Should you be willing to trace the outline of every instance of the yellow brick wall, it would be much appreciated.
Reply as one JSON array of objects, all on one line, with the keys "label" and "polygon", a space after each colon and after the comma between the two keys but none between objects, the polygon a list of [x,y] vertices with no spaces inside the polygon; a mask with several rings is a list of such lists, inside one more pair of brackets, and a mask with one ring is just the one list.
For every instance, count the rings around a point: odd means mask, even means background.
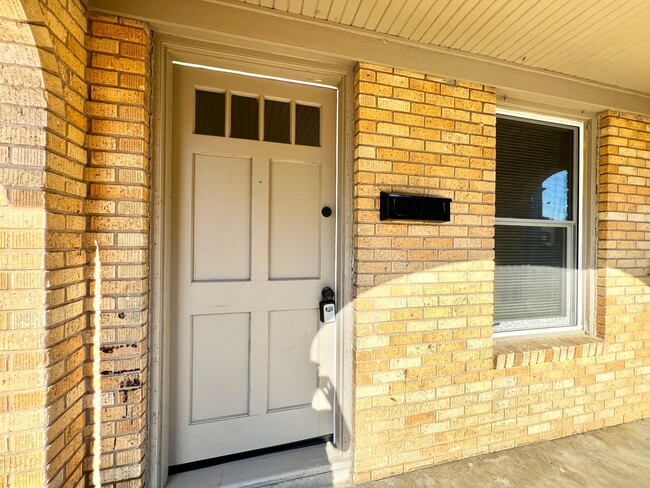
[{"label": "yellow brick wall", "polygon": [[650,281],[650,246],[648,242],[650,206],[650,118],[608,111],[600,114],[599,178],[598,275],[598,333],[604,336],[609,343],[620,343],[616,351],[628,351],[627,356],[641,357],[643,352],[649,357],[650,328],[646,325],[650,320],[650,298],[646,289]]},{"label": "yellow brick wall", "polygon": [[2,308],[6,380],[6,424],[9,435],[3,473],[5,482],[12,486],[39,486],[47,480],[49,486],[73,486],[82,481],[82,461],[85,454],[83,400],[85,385],[82,368],[86,358],[82,334],[86,324],[83,300],[87,291],[83,276],[86,257],[80,241],[86,225],[81,206],[86,193],[83,177],[86,120],[84,115],[87,86],[84,80],[86,60],[85,48],[86,24],[84,8],[79,1],[8,0],[0,8],[3,42],[2,50],[3,106],[2,116],[3,156],[2,246],[6,295]]},{"label": "yellow brick wall", "polygon": [[[363,64],[356,71],[354,230],[355,267],[354,382],[354,480],[361,483],[434,464],[650,416],[650,297],[646,275],[650,266],[650,246],[646,246],[650,160],[650,118],[607,111],[601,115],[599,141],[597,331],[603,342],[548,344],[534,351],[511,353],[493,346],[492,329],[495,163],[495,91],[489,87]],[[139,21],[87,13],[78,0],[3,0],[0,9],[0,283],[0,486],[83,486],[88,484],[91,408],[90,323],[92,279],[87,255],[98,241],[102,260],[102,480],[110,487],[137,487],[145,484],[150,170],[149,149],[151,31]],[[381,190],[452,197],[452,222],[445,224],[378,222],[378,195]]]},{"label": "yellow brick wall", "polygon": [[648,416],[650,411],[650,247],[648,240],[650,233],[650,131],[650,117],[608,111],[600,114],[599,127],[598,256],[598,272],[597,331],[606,340],[612,361],[607,364],[606,374],[614,375],[616,406],[615,418],[617,422],[632,420]]},{"label": "yellow brick wall", "polygon": [[141,486],[145,472],[147,353],[149,254],[149,190],[150,184],[149,149],[150,87],[151,71],[150,60],[152,36],[148,26],[138,21],[90,13],[89,40],[90,64],[87,75],[91,90],[88,111],[90,120],[88,140],[89,162],[84,175],[90,186],[85,208],[88,218],[85,240],[88,248],[98,241],[102,266],[102,342],[101,346],[102,430],[102,482],[110,486]]},{"label": "yellow brick wall", "polygon": [[88,87],[85,78],[87,55],[85,48],[87,24],[84,7],[79,0],[41,0],[41,8],[52,45],[47,56],[41,54],[41,62],[45,70],[52,70],[60,80],[55,89],[49,89],[48,108],[47,170],[45,183],[46,231],[46,277],[47,305],[46,320],[48,353],[47,410],[48,414],[46,478],[50,487],[76,486],[83,482],[83,460],[86,455],[84,396],[87,390],[83,369],[87,356],[83,335],[88,323],[84,303],[88,288],[83,274],[88,259],[82,241],[86,225],[83,203],[88,189],[82,174],[87,161],[85,136],[87,123],[85,109]]},{"label": "yellow brick wall", "polygon": [[[605,114],[600,123],[619,127],[602,128],[600,175],[600,211],[598,327],[606,342],[594,338],[583,341],[540,344],[536,350],[507,354],[493,346],[492,327],[495,189],[495,91],[488,87],[361,63],[355,74],[354,250],[355,273],[353,475],[356,483],[387,477],[422,467],[650,416],[650,325],[647,320],[649,293],[643,277],[650,265],[644,231],[646,173],[650,168],[650,127],[645,119]],[[451,223],[379,222],[379,191],[452,197]]]},{"label": "yellow brick wall", "polygon": [[0,273],[0,399],[0,486],[86,486],[88,482],[91,410],[90,325],[88,319],[91,308],[89,254],[96,239],[102,248],[103,271],[102,336],[103,441],[102,476],[107,485],[141,486],[144,473],[147,297],[149,149],[149,95],[151,31],[140,22],[96,15],[90,19],[80,0],[7,0],[0,3]]},{"label": "yellow brick wall", "polygon": [[[45,204],[43,194],[45,179],[46,154],[43,150],[48,137],[47,88],[56,90],[60,85],[54,77],[46,78],[40,68],[40,56],[52,48],[38,3],[28,5],[27,13],[19,0],[6,0],[0,3],[0,192],[0,486],[40,486],[44,483],[46,459],[44,430],[47,424],[45,408],[46,397],[45,260]],[[40,24],[29,24],[30,19]]]}]

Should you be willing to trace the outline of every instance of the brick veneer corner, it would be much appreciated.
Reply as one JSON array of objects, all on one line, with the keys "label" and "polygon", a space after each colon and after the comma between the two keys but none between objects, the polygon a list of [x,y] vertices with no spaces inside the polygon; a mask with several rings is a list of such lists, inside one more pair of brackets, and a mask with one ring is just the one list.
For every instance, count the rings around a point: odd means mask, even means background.
[{"label": "brick veneer corner", "polygon": [[89,127],[88,138],[89,162],[84,174],[90,189],[84,208],[88,217],[85,244],[91,251],[98,242],[102,266],[102,341],[101,345],[102,431],[102,483],[108,486],[144,486],[146,475],[147,366],[149,255],[149,200],[150,178],[149,141],[152,32],[145,23],[118,17],[90,13],[88,46],[90,55],[88,73],[90,96],[88,104]]}]

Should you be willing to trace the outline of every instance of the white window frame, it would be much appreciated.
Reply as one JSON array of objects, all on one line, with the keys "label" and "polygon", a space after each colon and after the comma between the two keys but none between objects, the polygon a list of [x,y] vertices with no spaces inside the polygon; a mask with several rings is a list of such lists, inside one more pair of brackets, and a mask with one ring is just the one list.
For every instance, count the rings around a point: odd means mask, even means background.
[{"label": "white window frame", "polygon": [[[586,286],[584,269],[587,259],[585,251],[587,243],[587,227],[585,223],[589,199],[586,193],[590,187],[587,183],[590,172],[586,172],[586,146],[585,142],[588,132],[587,121],[558,116],[507,108],[497,107],[496,115],[528,120],[532,123],[544,123],[572,127],[577,129],[574,151],[576,156],[573,166],[575,184],[573,195],[573,203],[575,211],[575,233],[575,243],[568,242],[575,251],[569,251],[568,261],[574,270],[574,289],[571,296],[567,297],[568,306],[571,310],[568,315],[574,317],[573,324],[554,327],[523,328],[524,324],[531,321],[509,321],[507,326],[500,330],[494,329],[495,338],[515,336],[574,334],[586,330],[587,320],[585,297]],[[517,219],[495,217],[495,226],[501,223],[515,222],[519,225],[533,225],[541,227],[545,225],[537,221],[533,222]],[[552,227],[562,227],[562,225],[547,223]],[[574,259],[577,259],[577,265],[573,266]],[[521,328],[516,327],[521,324]]]}]

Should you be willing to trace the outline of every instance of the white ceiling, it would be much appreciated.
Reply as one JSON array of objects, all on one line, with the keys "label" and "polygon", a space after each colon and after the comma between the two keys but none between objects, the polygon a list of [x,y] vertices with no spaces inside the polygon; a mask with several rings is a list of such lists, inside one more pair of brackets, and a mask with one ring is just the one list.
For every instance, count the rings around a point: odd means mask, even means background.
[{"label": "white ceiling", "polygon": [[650,94],[650,0],[232,0],[235,4],[240,3],[266,10],[271,9],[284,15],[313,19],[385,35],[534,68],[555,72],[643,93]]}]

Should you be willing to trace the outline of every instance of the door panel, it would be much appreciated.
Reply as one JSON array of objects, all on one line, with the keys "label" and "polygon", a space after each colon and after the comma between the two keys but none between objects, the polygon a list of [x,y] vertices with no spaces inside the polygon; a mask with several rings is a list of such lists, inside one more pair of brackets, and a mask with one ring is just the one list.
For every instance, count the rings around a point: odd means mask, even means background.
[{"label": "door panel", "polygon": [[331,434],[333,407],[324,392],[332,390],[334,346],[322,341],[317,309],[321,288],[334,285],[335,218],[321,216],[322,206],[336,208],[335,161],[336,94],[334,90],[175,66],[174,83],[172,199],[171,330],[170,465],[174,465]]},{"label": "door panel", "polygon": [[305,310],[277,311],[270,312],[269,335],[269,388],[268,411],[306,406],[310,405],[314,394],[318,387],[318,378],[316,365],[310,359],[310,346],[317,331],[318,319],[318,309]]},{"label": "door panel", "polygon": [[249,406],[249,382],[248,371],[250,347],[250,314],[246,313],[232,314],[201,315],[192,317],[191,410],[190,423],[202,422],[208,420],[216,420],[227,417],[247,415]]},{"label": "door panel", "polygon": [[194,154],[193,191],[194,203],[193,210],[193,280],[250,280],[251,193],[251,174],[252,160],[248,158],[221,157],[202,154]]},{"label": "door panel", "polygon": [[320,225],[322,217],[320,213],[321,203],[321,165],[316,163],[282,161],[272,160],[270,170],[270,217],[269,221],[270,231],[270,251],[269,274],[270,279],[320,279]]}]

